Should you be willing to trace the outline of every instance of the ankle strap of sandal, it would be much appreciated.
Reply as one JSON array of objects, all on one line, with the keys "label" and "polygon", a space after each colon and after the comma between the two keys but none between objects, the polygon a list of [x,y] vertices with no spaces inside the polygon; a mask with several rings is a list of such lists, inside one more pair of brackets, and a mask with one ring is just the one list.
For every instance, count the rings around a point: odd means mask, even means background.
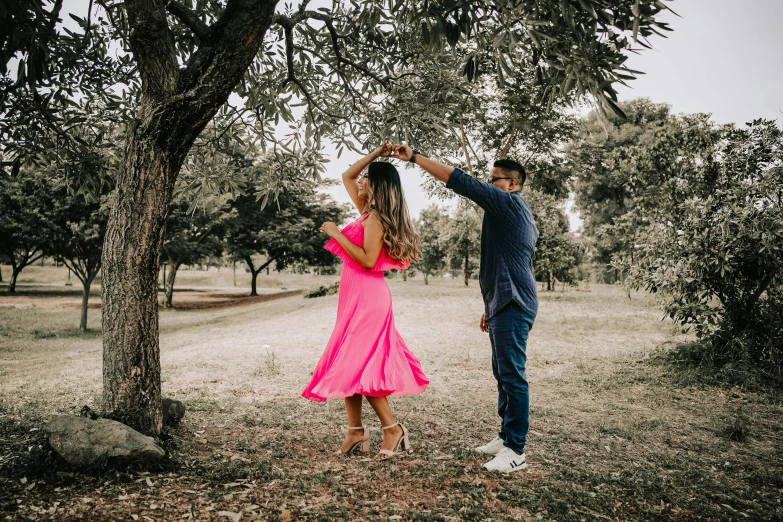
[{"label": "ankle strap of sandal", "polygon": [[398,421],[393,424],[388,426],[382,426],[382,430],[385,430],[390,429],[396,426],[400,425],[399,421]]},{"label": "ankle strap of sandal", "polygon": [[365,429],[366,427],[362,425],[357,427],[345,426],[344,429],[349,430],[354,430]]}]

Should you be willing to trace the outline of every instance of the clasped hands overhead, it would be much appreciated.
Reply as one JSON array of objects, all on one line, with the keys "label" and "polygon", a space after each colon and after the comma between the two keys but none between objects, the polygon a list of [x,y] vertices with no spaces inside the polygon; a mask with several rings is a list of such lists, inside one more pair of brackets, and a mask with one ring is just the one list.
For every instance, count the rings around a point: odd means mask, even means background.
[{"label": "clasped hands overhead", "polygon": [[406,161],[410,161],[413,151],[409,146],[402,144],[391,144],[385,141],[381,146],[377,148],[375,152],[378,157],[386,157]]}]

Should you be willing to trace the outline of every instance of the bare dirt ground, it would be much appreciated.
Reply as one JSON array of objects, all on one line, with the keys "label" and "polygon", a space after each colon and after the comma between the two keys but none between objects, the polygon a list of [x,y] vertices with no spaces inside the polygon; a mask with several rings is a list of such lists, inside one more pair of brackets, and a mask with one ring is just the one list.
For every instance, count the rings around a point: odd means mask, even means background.
[{"label": "bare dirt ground", "polygon": [[[85,403],[98,410],[101,390],[101,343],[99,333],[79,335],[72,333],[73,311],[0,307],[0,519],[109,520],[557,520],[783,520],[783,407],[779,397],[726,387],[706,387],[673,372],[654,355],[683,339],[649,298],[637,293],[630,301],[618,287],[594,285],[587,291],[541,292],[541,309],[531,334],[528,354],[531,389],[531,430],[528,446],[529,469],[506,477],[482,471],[483,458],[469,449],[494,437],[498,425],[488,337],[477,329],[482,306],[475,280],[469,289],[449,280],[437,280],[425,287],[420,279],[392,282],[397,326],[432,381],[424,395],[393,399],[392,407],[411,432],[414,453],[380,464],[361,456],[346,458],[335,456],[345,419],[341,401],[314,404],[299,397],[329,336],[335,318],[337,295],[308,300],[296,296],[239,307],[204,311],[164,311],[161,315],[161,350],[164,395],[185,401],[189,412],[166,445],[172,459],[160,469],[78,473],[50,456],[40,433],[49,414],[77,412]],[[750,433],[744,443],[730,440],[738,422]],[[364,423],[379,426],[368,407]],[[373,449],[380,447],[380,432],[373,432]]]}]

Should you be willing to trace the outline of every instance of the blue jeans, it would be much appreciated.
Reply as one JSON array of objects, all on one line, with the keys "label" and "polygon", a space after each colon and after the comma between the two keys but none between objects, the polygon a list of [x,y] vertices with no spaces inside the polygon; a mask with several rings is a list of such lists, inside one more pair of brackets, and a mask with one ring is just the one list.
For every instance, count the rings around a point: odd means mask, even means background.
[{"label": "blue jeans", "polygon": [[529,332],[536,316],[522,310],[518,304],[511,302],[498,312],[488,321],[489,333],[492,349],[492,363],[493,373],[498,383],[498,413],[502,420],[498,436],[504,440],[504,446],[523,453],[529,426],[529,404],[528,383],[526,377],[526,348]]}]

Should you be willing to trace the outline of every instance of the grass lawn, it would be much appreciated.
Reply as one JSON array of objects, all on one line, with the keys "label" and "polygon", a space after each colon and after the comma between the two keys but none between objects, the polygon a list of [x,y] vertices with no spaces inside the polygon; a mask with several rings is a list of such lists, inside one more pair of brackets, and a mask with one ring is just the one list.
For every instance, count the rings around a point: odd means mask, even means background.
[{"label": "grass lawn", "polygon": [[[299,397],[327,341],[335,318],[337,295],[308,300],[297,296],[226,309],[161,311],[161,352],[164,395],[185,401],[189,412],[166,445],[172,459],[160,469],[111,471],[91,475],[74,472],[41,447],[43,421],[53,413],[76,413],[85,403],[98,410],[101,391],[101,341],[99,331],[78,335],[78,309],[0,306],[0,519],[162,520],[418,520],[783,520],[783,403],[778,396],[745,392],[738,388],[704,386],[673,372],[657,355],[685,339],[647,296],[635,293],[630,301],[619,287],[592,285],[588,291],[540,292],[541,306],[528,345],[528,375],[531,385],[531,430],[527,447],[529,468],[507,477],[482,471],[483,458],[469,449],[494,437],[498,425],[488,337],[477,329],[482,306],[476,280],[466,289],[456,281],[434,280],[426,287],[419,276],[406,282],[390,281],[398,327],[430,378],[430,388],[420,396],[392,399],[392,408],[410,430],[413,453],[381,464],[364,457],[337,457],[345,411],[340,400],[317,405]],[[367,404],[366,424],[379,427]],[[373,431],[373,450],[380,446],[380,432]],[[98,330],[98,311],[91,313],[91,326]]]}]

